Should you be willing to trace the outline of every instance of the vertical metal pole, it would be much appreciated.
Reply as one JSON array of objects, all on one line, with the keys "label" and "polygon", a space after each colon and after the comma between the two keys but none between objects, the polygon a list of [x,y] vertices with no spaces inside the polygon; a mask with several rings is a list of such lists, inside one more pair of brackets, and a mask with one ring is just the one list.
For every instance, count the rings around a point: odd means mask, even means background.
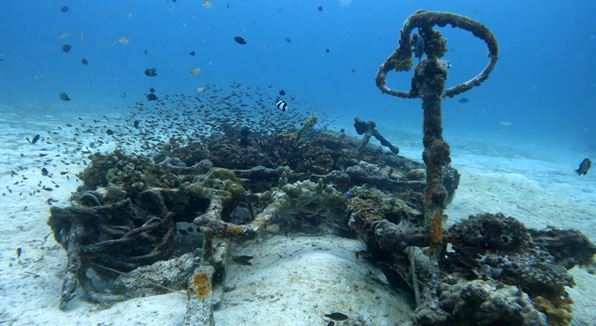
[{"label": "vertical metal pole", "polygon": [[445,62],[441,59],[445,42],[440,32],[433,31],[431,27],[426,27],[422,29],[426,45],[430,47],[436,51],[427,51],[428,58],[416,67],[415,86],[423,100],[422,106],[424,118],[423,123],[423,142],[424,146],[423,159],[426,166],[426,178],[424,223],[429,235],[431,246],[431,256],[437,258],[442,242],[442,219],[447,196],[447,192],[443,185],[443,179],[444,169],[451,163],[449,145],[444,141],[443,136],[441,102],[447,75],[447,68]]}]

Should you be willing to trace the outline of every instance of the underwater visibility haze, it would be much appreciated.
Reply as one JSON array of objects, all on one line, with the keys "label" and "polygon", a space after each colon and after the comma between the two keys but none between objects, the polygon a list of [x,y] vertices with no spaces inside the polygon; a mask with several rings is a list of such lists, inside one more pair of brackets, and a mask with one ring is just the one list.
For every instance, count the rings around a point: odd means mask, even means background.
[{"label": "underwater visibility haze", "polygon": [[591,325],[596,318],[594,306],[596,235],[596,144],[596,2],[591,0],[468,1],[344,0],[81,0],[61,1],[3,0],[0,4],[0,208],[1,212],[0,325],[401,325]]},{"label": "underwater visibility haze", "polygon": [[[476,133],[479,137],[494,137],[531,142],[561,141],[567,144],[594,148],[596,114],[594,108],[595,96],[595,4],[588,0],[565,3],[557,0],[519,2],[515,1],[375,1],[208,1],[178,1],[122,1],[114,3],[99,1],[64,2],[54,1],[4,1],[3,6],[0,86],[3,91],[2,102],[8,105],[32,104],[64,110],[105,109],[125,108],[152,87],[163,93],[177,92],[192,93],[203,84],[228,84],[234,81],[263,86],[272,85],[329,112],[350,116],[366,111],[375,119],[392,120],[386,125],[416,129],[420,126],[419,103],[380,96],[372,81],[378,66],[396,46],[401,26],[406,17],[418,9],[451,11],[472,17],[490,27],[498,39],[501,50],[499,66],[490,80],[491,86],[476,89],[465,96],[472,101],[463,106],[454,99],[445,103],[446,132]],[[448,41],[447,59],[452,63],[447,84],[465,81],[480,70],[486,61],[484,45],[464,31],[443,28]],[[148,78],[142,72],[149,67],[158,68],[158,78]],[[409,86],[409,75],[394,76],[399,86]],[[63,90],[74,99],[69,103],[62,103],[57,96]],[[242,36],[248,44],[241,45],[234,41],[235,36]],[[190,72],[193,67],[201,68],[200,74],[193,76]],[[61,49],[65,43],[73,48],[66,54]],[[89,65],[80,64],[82,58],[88,59]],[[129,94],[126,100],[121,99],[122,92]],[[70,8],[65,13],[59,9],[63,6]],[[555,138],[552,130],[558,130]]]}]

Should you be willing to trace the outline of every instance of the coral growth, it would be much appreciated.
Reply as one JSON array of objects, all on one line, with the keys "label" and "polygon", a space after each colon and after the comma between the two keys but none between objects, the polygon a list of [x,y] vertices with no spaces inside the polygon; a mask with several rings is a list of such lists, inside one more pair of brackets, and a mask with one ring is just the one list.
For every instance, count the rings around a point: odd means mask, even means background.
[{"label": "coral growth", "polygon": [[147,156],[133,155],[126,155],[120,149],[108,154],[96,153],[90,156],[91,164],[77,176],[83,181],[82,190],[94,190],[99,186],[103,186],[114,185],[119,187],[129,194],[133,196],[150,187],[174,187],[177,179],[168,165],[155,165]]},{"label": "coral growth", "polygon": [[538,326],[542,325],[547,326],[546,316],[535,308],[529,296],[514,286],[500,285],[493,281],[477,280],[467,281],[450,278],[443,281],[442,292],[440,299],[440,305],[442,309],[450,313],[453,319],[448,325],[475,326],[509,325],[513,326],[532,325]]},{"label": "coral growth", "polygon": [[[519,222],[513,218],[498,214],[481,214],[472,216],[450,228],[448,238],[454,250],[449,256],[450,268],[466,275],[470,278],[475,278],[502,283],[517,288],[521,292],[528,295],[537,310],[547,315],[549,325],[568,325],[570,321],[572,303],[565,288],[574,286],[574,279],[567,273],[567,269],[571,268],[578,262],[586,262],[592,259],[593,244],[579,232],[568,230],[564,232],[549,230],[544,231],[528,230]],[[572,252],[569,248],[576,248],[576,252]],[[555,241],[555,239],[565,239],[565,241]],[[554,257],[551,252],[555,253],[558,258]]]},{"label": "coral growth", "polygon": [[451,236],[449,240],[458,248],[462,248],[479,251],[492,250],[505,253],[512,252],[527,248],[530,244],[530,237],[524,225],[512,217],[506,217],[502,214],[483,214],[472,216],[450,228],[449,232]]}]

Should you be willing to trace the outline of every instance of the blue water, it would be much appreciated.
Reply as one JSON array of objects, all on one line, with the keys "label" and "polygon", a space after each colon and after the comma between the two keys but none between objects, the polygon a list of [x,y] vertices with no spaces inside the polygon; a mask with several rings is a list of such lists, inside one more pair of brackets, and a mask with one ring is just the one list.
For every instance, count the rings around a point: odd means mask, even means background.
[{"label": "blue water", "polygon": [[[197,88],[229,89],[232,83],[242,83],[242,89],[264,90],[277,119],[275,99],[283,88],[290,111],[313,112],[336,119],[333,129],[347,128],[349,133],[354,116],[376,121],[382,133],[401,149],[400,155],[421,160],[422,101],[397,98],[381,93],[374,81],[379,66],[395,50],[404,20],[418,9],[445,11],[466,15],[488,26],[500,44],[499,62],[487,82],[442,104],[445,137],[452,147],[453,165],[463,173],[456,199],[449,208],[450,222],[481,211],[504,211],[535,227],[553,226],[579,228],[594,241],[595,168],[581,178],[573,172],[586,156],[596,162],[596,0],[482,0],[209,0],[213,7],[207,9],[203,0],[0,0],[0,153],[3,210],[0,259],[5,267],[0,274],[0,322],[20,324],[105,324],[104,320],[168,320],[182,316],[187,295],[119,306],[107,314],[81,302],[71,312],[59,313],[56,307],[66,258],[51,237],[46,222],[49,204],[63,205],[79,183],[74,175],[87,165],[85,150],[112,150],[119,138],[133,142],[149,127],[163,124],[144,121],[127,137],[107,137],[107,127],[119,133],[133,128],[127,112],[134,112],[136,101],[147,103],[146,94],[151,87],[162,100],[169,94],[208,95],[214,92],[197,93]],[[488,61],[486,45],[467,32],[446,27],[441,29],[448,41],[448,87],[467,80],[481,71]],[[576,270],[578,288],[571,294],[576,302],[576,326],[593,322],[593,281],[585,272]],[[389,75],[388,87],[408,90],[413,71]],[[288,307],[288,319],[294,311],[317,310],[312,316],[327,308],[307,302],[303,307]],[[82,127],[96,129],[106,145],[98,148]],[[23,248],[22,263],[12,264],[16,247]],[[33,147],[25,139],[36,134],[46,138]],[[51,169],[54,179],[40,175],[41,167]],[[158,76],[148,77],[143,73],[148,68],[156,68]],[[181,108],[170,102],[166,109],[176,114]],[[72,101],[61,101],[59,92],[66,92]],[[242,36],[248,44],[240,45],[233,37]],[[43,185],[55,188],[52,192],[38,190]],[[61,51],[64,44],[73,46],[69,53]],[[190,74],[193,67],[201,68],[197,76]],[[250,306],[256,306],[251,292]],[[12,168],[23,177],[13,176]]]},{"label": "blue water", "polygon": [[[471,100],[463,105],[455,98],[444,103],[445,135],[461,135],[482,139],[572,147],[588,154],[596,152],[596,2],[592,0],[562,1],[558,0],[442,1],[381,0],[277,1],[212,1],[213,9],[203,8],[201,0],[155,1],[29,1],[3,0],[0,4],[0,107],[45,111],[52,109],[66,112],[122,110],[137,100],[143,100],[148,89],[153,86],[159,94],[176,93],[196,94],[196,88],[207,84],[228,85],[234,81],[249,85],[265,87],[272,85],[272,94],[281,89],[321,111],[340,116],[340,123],[348,125],[354,116],[378,121],[382,128],[421,131],[420,101],[400,99],[381,94],[373,82],[378,67],[395,48],[403,21],[417,9],[452,11],[469,16],[483,23],[493,31],[500,43],[500,60],[488,81],[463,95]],[[445,28],[449,51],[446,57],[452,64],[448,79],[449,85],[469,79],[487,63],[487,51],[483,43],[466,32]],[[404,89],[410,84],[411,72],[390,77],[390,86]],[[149,66],[157,69],[158,77],[146,77],[143,72]],[[57,97],[60,91],[66,91],[73,100],[65,103]],[[234,36],[243,36],[248,44],[240,45],[233,41]],[[195,77],[190,74],[191,67],[201,67],[201,73]],[[65,42],[73,46],[68,54],[60,50]],[[122,35],[129,40],[127,46],[116,42]],[[65,14],[59,10],[64,4],[70,8]],[[80,64],[82,57],[90,61],[87,66]]]}]

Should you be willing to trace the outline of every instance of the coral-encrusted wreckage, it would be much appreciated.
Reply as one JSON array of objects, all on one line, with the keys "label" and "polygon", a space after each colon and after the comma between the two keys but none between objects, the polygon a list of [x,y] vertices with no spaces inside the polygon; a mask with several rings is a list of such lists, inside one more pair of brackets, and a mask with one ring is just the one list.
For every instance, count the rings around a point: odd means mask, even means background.
[{"label": "coral-encrusted wreckage", "polygon": [[[61,296],[61,307],[65,307],[81,287],[90,302],[109,303],[135,297],[185,290],[188,294],[187,312],[184,318],[184,325],[213,325],[213,305],[221,299],[227,263],[230,258],[230,242],[257,238],[268,232],[288,233],[299,232],[306,226],[324,229],[346,237],[357,237],[366,243],[369,259],[381,268],[393,287],[410,288],[416,307],[412,325],[569,325],[572,317],[572,302],[565,288],[573,286],[574,281],[567,271],[577,265],[590,264],[596,251],[596,247],[578,231],[553,229],[541,230],[528,229],[516,219],[500,214],[481,214],[473,216],[446,229],[444,209],[453,198],[459,182],[459,173],[450,166],[449,146],[441,137],[440,100],[458,94],[486,80],[497,59],[496,40],[485,27],[464,17],[445,13],[418,12],[405,22],[399,48],[380,69],[377,82],[384,92],[409,98],[422,97],[425,116],[423,164],[398,156],[399,149],[384,138],[372,123],[355,118],[355,127],[362,140],[345,134],[315,128],[318,119],[310,117],[298,128],[284,131],[261,132],[241,126],[228,126],[199,139],[170,138],[153,157],[126,154],[122,151],[92,155],[90,164],[79,176],[83,183],[72,197],[72,207],[52,207],[49,223],[56,239],[67,251],[68,263]],[[476,79],[446,91],[443,87],[447,72],[441,58],[446,49],[440,32],[432,30],[434,24],[441,26],[448,24],[469,30],[489,44],[491,63]],[[412,91],[406,93],[391,90],[384,86],[385,75],[391,70],[408,70],[412,64],[410,32],[418,27],[428,57],[417,66]],[[372,135],[389,151],[368,143]]]}]

